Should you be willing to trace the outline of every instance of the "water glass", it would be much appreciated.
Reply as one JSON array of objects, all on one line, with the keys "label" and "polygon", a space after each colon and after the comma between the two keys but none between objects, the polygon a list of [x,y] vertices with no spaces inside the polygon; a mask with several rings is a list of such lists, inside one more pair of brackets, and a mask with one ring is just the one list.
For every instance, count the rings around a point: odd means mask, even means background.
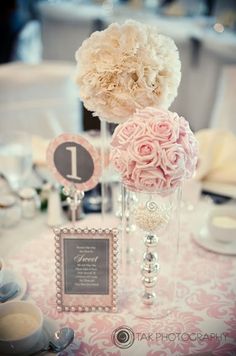
[{"label": "water glass", "polygon": [[32,142],[31,135],[25,132],[15,131],[7,132],[0,134],[0,172],[5,176],[13,190],[17,190],[23,186],[29,176],[31,172],[32,166]]}]

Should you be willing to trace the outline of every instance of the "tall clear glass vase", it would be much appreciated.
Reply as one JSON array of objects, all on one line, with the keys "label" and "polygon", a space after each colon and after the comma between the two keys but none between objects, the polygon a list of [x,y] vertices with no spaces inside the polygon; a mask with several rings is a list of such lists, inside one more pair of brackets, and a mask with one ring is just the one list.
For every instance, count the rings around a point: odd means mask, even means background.
[{"label": "tall clear glass vase", "polygon": [[178,254],[179,234],[179,219],[181,190],[180,188],[163,196],[157,193],[137,192],[130,192],[125,186],[123,189],[123,217],[122,224],[123,252],[122,256],[123,274],[123,288],[125,288],[128,298],[129,309],[135,316],[143,318],[158,319],[165,317],[172,311],[175,306],[176,280],[175,274]]},{"label": "tall clear glass vase", "polygon": [[109,146],[110,140],[109,123],[104,120],[100,119],[100,124],[101,154],[101,164],[102,168],[101,185],[101,208],[102,218],[104,221],[105,215],[109,210],[110,193],[109,189],[110,183],[108,178],[109,176],[109,167],[110,169],[109,160]]},{"label": "tall clear glass vase", "polygon": [[110,146],[111,136],[115,127],[115,125],[104,120],[100,118],[100,139],[101,165],[102,169],[101,182],[101,208],[102,218],[104,222],[106,214],[112,212],[114,204],[114,200],[118,198],[117,196],[117,186],[120,181],[118,174],[115,171],[109,160],[110,150]]}]

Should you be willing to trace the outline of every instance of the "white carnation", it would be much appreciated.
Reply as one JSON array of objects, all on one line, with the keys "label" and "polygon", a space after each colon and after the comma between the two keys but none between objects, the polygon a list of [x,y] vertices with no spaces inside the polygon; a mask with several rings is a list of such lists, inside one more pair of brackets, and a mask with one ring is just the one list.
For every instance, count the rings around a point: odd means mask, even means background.
[{"label": "white carnation", "polygon": [[181,77],[179,56],[177,48],[173,40],[165,36],[158,33],[156,28],[142,24],[128,19],[123,26],[115,23],[103,31],[95,32],[86,40],[83,43],[76,53],[77,67],[76,81],[79,86],[80,96],[83,101],[86,108],[94,112],[94,114],[108,121],[120,123],[125,121],[129,117],[137,110],[149,106],[153,106],[168,109],[176,96]]}]

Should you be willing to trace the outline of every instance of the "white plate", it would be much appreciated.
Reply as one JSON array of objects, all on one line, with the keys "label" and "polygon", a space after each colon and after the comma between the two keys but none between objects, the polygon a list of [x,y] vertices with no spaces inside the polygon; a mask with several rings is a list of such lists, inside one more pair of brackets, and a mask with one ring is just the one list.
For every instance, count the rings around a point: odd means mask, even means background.
[{"label": "white plate", "polygon": [[209,235],[208,229],[206,227],[202,228],[199,234],[194,234],[193,239],[197,244],[204,248],[208,250],[219,254],[230,255],[236,255],[236,242],[226,243],[221,242],[223,243],[217,241]]},{"label": "white plate", "polygon": [[26,293],[27,287],[27,283],[24,277],[16,272],[12,270],[8,269],[4,269],[3,272],[3,277],[2,284],[5,284],[9,282],[14,282],[18,284],[19,286],[19,290],[16,295],[9,299],[9,301],[15,300],[19,300],[23,299]]},{"label": "white plate", "polygon": [[218,194],[229,197],[234,198],[236,198],[236,185],[230,184],[213,182],[209,182],[205,181],[206,182],[202,182],[202,189],[214,194]]}]

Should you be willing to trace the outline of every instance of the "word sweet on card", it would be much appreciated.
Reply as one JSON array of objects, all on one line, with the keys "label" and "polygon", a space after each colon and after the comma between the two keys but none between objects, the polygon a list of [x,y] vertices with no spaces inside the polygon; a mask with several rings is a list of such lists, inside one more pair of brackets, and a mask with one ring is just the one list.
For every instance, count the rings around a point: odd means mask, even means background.
[{"label": "word sweet on card", "polygon": [[77,227],[67,228],[54,228],[55,238],[56,264],[57,306],[57,311],[116,311],[117,291],[118,248],[118,230],[106,228],[107,229],[81,228]]}]

